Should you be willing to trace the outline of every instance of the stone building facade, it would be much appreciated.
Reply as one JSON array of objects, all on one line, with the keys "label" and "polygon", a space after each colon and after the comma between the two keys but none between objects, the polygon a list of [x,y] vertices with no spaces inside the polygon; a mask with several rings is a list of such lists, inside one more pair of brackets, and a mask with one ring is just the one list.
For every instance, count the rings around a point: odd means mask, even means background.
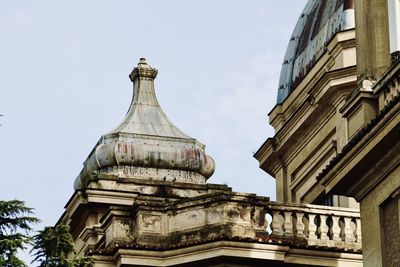
[{"label": "stone building facade", "polygon": [[116,129],[102,136],[86,160],[83,169],[75,181],[75,193],[67,204],[60,222],[70,225],[76,248],[80,253],[93,255],[97,266],[258,266],[264,264],[275,266],[332,266],[343,265],[361,266],[361,233],[359,212],[353,209],[302,204],[273,202],[266,197],[234,192],[226,185],[208,184],[207,179],[214,173],[215,164],[212,158],[205,153],[204,145],[183,133],[171,123],[161,109],[155,97],[154,80],[158,72],[142,59],[130,75],[133,85],[133,99],[126,117]]},{"label": "stone building facade", "polygon": [[84,167],[75,182],[75,192],[66,205],[66,210],[58,222],[70,225],[76,248],[81,254],[92,255],[97,266],[361,266],[373,266],[398,266],[400,251],[399,208],[400,185],[399,172],[399,82],[400,68],[397,50],[392,51],[389,44],[396,32],[396,12],[390,12],[389,6],[399,7],[390,0],[355,1],[351,0],[309,0],[293,32],[283,63],[276,105],[268,116],[276,133],[263,144],[255,155],[262,169],[276,178],[277,201],[252,194],[233,192],[228,186],[206,183],[216,167],[214,161],[205,151],[205,146],[195,139],[186,135],[170,122],[156,101],[154,82],[158,72],[142,58],[130,75],[133,85],[133,99],[126,117],[116,129],[102,136],[84,163]]},{"label": "stone building facade", "polygon": [[[275,136],[265,142],[256,155],[261,167],[277,179],[277,193],[283,201],[320,204],[360,206],[362,229],[362,246],[364,266],[400,266],[400,222],[399,218],[400,204],[399,133],[397,129],[400,125],[399,108],[399,64],[400,2],[393,0],[372,0],[368,1],[343,1],[347,7],[353,7],[355,11],[355,29],[342,29],[325,46],[323,55],[308,57],[320,59],[311,63],[301,72],[302,78],[290,88],[283,101],[278,97],[278,104],[270,114],[270,120],[276,131]],[[316,47],[311,40],[309,51],[313,51]],[[293,83],[297,80],[293,71]]]}]

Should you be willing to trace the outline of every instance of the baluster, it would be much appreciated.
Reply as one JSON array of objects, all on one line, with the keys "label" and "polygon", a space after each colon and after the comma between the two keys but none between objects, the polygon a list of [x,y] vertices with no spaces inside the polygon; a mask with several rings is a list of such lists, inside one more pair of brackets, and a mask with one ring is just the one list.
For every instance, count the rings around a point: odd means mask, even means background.
[{"label": "baluster", "polygon": [[344,228],[345,242],[354,242],[354,235],[353,231],[351,227],[351,218],[349,217],[345,217],[344,219],[345,223]]},{"label": "baluster", "polygon": [[296,234],[295,232],[296,237],[302,238],[306,236],[304,234],[305,227],[303,222],[302,221],[304,214],[303,212],[296,212]]},{"label": "baluster", "polygon": [[341,236],[340,238],[341,229],[339,223],[340,217],[332,215],[332,239],[335,241],[342,241]]},{"label": "baluster", "polygon": [[315,219],[316,215],[314,214],[310,214],[308,215],[309,217],[309,238],[310,240],[314,240],[317,239],[316,231],[317,229],[317,225],[315,223]]},{"label": "baluster", "polygon": [[264,229],[268,228],[268,222],[269,224],[268,220],[268,216],[267,218],[268,213],[264,213],[266,214],[262,214],[259,216],[263,216],[263,220],[261,224],[260,222],[260,227],[264,228]]},{"label": "baluster", "polygon": [[321,233],[320,239],[323,240],[327,240],[329,239],[327,234],[329,230],[329,229],[327,225],[327,216],[325,215],[320,215],[320,235]]},{"label": "baluster", "polygon": [[292,237],[293,235],[293,229],[292,216],[292,212],[288,211],[285,211],[284,214],[284,235],[287,237]]},{"label": "baluster", "polygon": [[265,213],[264,218],[264,225],[263,225],[265,230],[268,235],[272,234],[272,217],[269,213]]},{"label": "baluster", "polygon": [[396,78],[394,81],[393,79],[392,86],[392,93],[393,91],[392,95],[392,99],[395,99],[393,98],[397,97],[398,93],[398,83]]},{"label": "baluster", "polygon": [[357,218],[356,221],[356,231],[357,239],[357,243],[361,244],[362,240],[361,229],[361,222],[360,218]]},{"label": "baluster", "polygon": [[282,228],[282,226],[279,218],[280,212],[278,211],[273,211],[272,214],[272,235],[277,236],[281,236],[283,231]]}]

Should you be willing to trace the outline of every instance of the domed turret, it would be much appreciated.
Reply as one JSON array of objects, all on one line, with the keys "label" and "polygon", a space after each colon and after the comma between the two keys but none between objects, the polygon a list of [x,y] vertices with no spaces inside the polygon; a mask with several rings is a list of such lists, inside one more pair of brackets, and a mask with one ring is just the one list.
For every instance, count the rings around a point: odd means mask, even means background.
[{"label": "domed turret", "polygon": [[355,28],[354,9],[354,0],[309,0],[298,21],[291,37],[285,56],[280,76],[277,100],[277,104],[281,104],[303,79],[319,58],[326,50],[326,46],[336,33]]},{"label": "domed turret", "polygon": [[209,177],[213,174],[215,167],[213,159],[205,153],[204,145],[183,133],[168,119],[160,107],[155,95],[154,84],[158,71],[147,64],[146,59],[142,58],[129,76],[133,84],[134,89],[132,102],[125,118],[119,126],[108,134],[103,135],[84,163],[84,167],[74,183],[75,190],[83,189],[100,173],[116,177],[152,180],[174,181],[184,183],[204,184]]}]

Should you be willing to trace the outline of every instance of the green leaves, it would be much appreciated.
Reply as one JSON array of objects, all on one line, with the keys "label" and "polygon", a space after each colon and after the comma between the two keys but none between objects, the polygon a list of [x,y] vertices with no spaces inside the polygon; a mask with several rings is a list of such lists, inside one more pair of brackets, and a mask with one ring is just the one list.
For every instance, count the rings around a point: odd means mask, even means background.
[{"label": "green leaves", "polygon": [[16,256],[18,251],[25,248],[25,245],[31,243],[31,238],[28,233],[33,230],[32,229],[31,225],[39,222],[39,219],[30,215],[33,214],[33,209],[26,207],[23,201],[16,200],[4,201],[0,200],[0,266],[9,267],[23,267],[27,265]]},{"label": "green leaves", "polygon": [[32,230],[30,224],[39,222],[38,218],[31,216],[27,216],[33,213],[33,209],[25,206],[25,204],[23,201],[15,200],[9,201],[0,201],[0,234],[11,229],[15,231],[19,228],[19,229],[28,231]]},{"label": "green leaves", "polygon": [[35,252],[33,262],[37,262],[40,267],[89,267],[94,265],[92,257],[82,257],[78,256],[74,248],[74,244],[73,239],[69,231],[69,227],[62,224],[51,227],[46,227],[33,237],[29,234],[32,230],[32,225],[38,223],[40,220],[32,215],[34,210],[25,206],[24,202],[18,200],[4,201],[0,200],[0,267],[26,267],[27,265],[17,257],[18,250],[24,249],[27,244],[33,245],[31,252]]},{"label": "green leaves", "polygon": [[36,251],[34,261],[45,262],[50,260],[48,259],[54,260],[58,259],[59,262],[64,262],[67,257],[70,253],[74,252],[73,241],[72,237],[69,232],[69,228],[64,225],[58,225],[54,227],[46,227],[36,235],[33,237],[34,245],[32,251]]},{"label": "green leaves", "polygon": [[46,227],[36,235],[33,238],[34,245],[31,251],[35,251],[34,255],[35,257],[32,262],[38,262],[40,267],[86,267],[93,266],[93,260],[89,257],[79,257],[76,253],[74,246],[73,239],[69,231],[69,227],[65,225],[61,224],[53,227]]}]

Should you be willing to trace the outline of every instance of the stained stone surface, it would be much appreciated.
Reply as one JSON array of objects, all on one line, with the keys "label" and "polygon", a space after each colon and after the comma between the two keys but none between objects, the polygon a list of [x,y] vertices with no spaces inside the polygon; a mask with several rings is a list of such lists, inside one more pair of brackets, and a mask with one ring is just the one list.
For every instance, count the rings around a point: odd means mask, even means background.
[{"label": "stained stone surface", "polygon": [[133,83],[133,98],[125,119],[111,132],[103,135],[84,163],[84,167],[74,183],[75,190],[83,189],[100,173],[118,177],[153,180],[167,180],[185,183],[204,184],[213,173],[215,169],[215,164],[213,159],[205,153],[205,146],[195,139],[190,137],[177,128],[167,117],[162,110],[156,98],[154,84],[158,71],[147,64],[146,60],[142,58],[129,76]]}]

